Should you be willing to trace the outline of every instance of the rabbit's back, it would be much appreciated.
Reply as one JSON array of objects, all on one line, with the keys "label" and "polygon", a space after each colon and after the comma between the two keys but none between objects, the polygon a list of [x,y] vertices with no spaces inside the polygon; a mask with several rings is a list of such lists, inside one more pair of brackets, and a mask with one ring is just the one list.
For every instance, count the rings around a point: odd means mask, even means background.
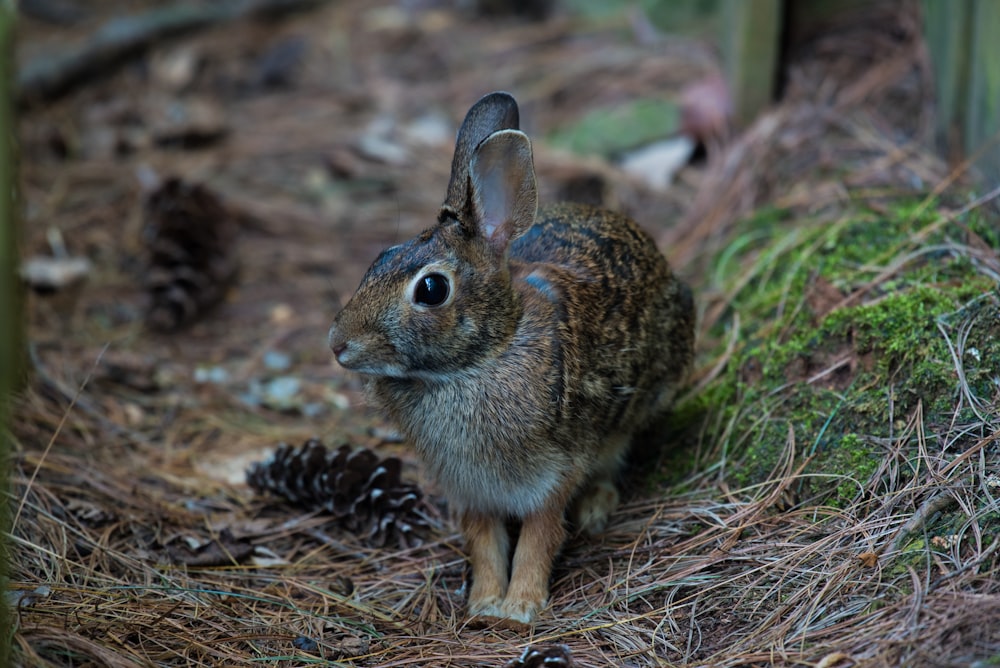
[{"label": "rabbit's back", "polygon": [[535,224],[511,244],[511,261],[526,291],[560,303],[563,321],[561,342],[567,377],[575,379],[567,387],[567,403],[575,408],[574,422],[584,421],[602,437],[622,428],[631,432],[652,420],[668,406],[692,359],[694,307],[690,290],[676,278],[650,236],[634,222],[623,215],[585,205],[565,203],[541,209]]}]

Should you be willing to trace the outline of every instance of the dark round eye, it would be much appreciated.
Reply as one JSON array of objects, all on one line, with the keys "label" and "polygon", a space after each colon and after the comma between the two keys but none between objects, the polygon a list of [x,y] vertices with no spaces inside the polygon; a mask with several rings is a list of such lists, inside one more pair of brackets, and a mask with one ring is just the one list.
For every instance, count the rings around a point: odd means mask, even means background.
[{"label": "dark round eye", "polygon": [[449,295],[449,283],[447,278],[441,274],[433,273],[421,278],[416,285],[414,293],[414,299],[415,303],[425,306],[437,306],[446,301]]}]

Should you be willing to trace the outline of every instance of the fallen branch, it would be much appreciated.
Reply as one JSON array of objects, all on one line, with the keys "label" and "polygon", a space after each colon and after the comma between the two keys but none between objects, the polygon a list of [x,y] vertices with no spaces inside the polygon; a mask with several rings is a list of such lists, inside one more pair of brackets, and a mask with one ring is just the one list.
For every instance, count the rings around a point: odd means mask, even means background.
[{"label": "fallen branch", "polygon": [[952,490],[948,489],[938,493],[924,501],[914,514],[899,530],[888,551],[891,555],[901,550],[911,535],[926,526],[934,515],[957,503]]},{"label": "fallen branch", "polygon": [[223,22],[259,15],[274,16],[312,8],[325,0],[228,0],[224,2],[197,4],[180,4],[155,9],[133,16],[112,19],[99,28],[84,44],[73,46],[59,52],[48,53],[24,64],[17,75],[17,99],[20,104],[31,104],[58,97],[87,80],[110,72],[128,58],[141,51],[157,40],[182,33],[205,28]]}]

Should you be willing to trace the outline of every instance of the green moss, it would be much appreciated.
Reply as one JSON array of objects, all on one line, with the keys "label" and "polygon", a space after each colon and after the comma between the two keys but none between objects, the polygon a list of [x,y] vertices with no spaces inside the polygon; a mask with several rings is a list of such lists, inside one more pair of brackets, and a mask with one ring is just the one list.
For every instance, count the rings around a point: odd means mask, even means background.
[{"label": "green moss", "polygon": [[[683,491],[691,473],[702,468],[698,448],[694,447],[700,430],[712,405],[710,393],[703,393],[679,404],[667,416],[664,424],[654,426],[646,436],[640,438],[631,451],[632,468],[639,474],[635,477],[646,486],[645,493],[652,496],[658,488],[670,487],[678,492]],[[656,462],[655,473],[650,476],[651,464]],[[668,443],[673,447],[663,448]]]},{"label": "green moss", "polygon": [[853,499],[862,494],[867,481],[878,468],[879,460],[873,456],[872,448],[866,440],[857,434],[849,433],[841,437],[838,442],[829,447],[824,468],[838,472],[832,480],[833,485],[823,485],[824,479],[812,479],[809,486],[810,496],[821,496],[829,490],[832,494],[835,503]]},{"label": "green moss", "polygon": [[989,219],[975,211],[966,222],[969,232],[979,237],[988,246],[994,248],[1000,248],[1000,228],[993,219]]},{"label": "green moss", "polygon": [[894,579],[903,577],[912,569],[921,569],[927,565],[927,561],[929,557],[927,544],[923,537],[914,537],[914,539],[903,545],[899,554],[891,561],[892,565],[887,571],[886,575],[890,578]]},{"label": "green moss", "polygon": [[592,110],[575,122],[552,132],[548,139],[552,145],[584,155],[595,154],[610,156],[626,151],[671,134],[676,131],[680,121],[679,109],[675,103],[666,100],[652,99],[641,99],[614,107]]},{"label": "green moss", "polygon": [[799,493],[835,506],[848,503],[860,493],[879,468],[882,450],[876,443],[897,433],[919,404],[926,424],[942,424],[953,418],[960,387],[955,347],[962,338],[961,368],[972,391],[982,397],[1000,397],[1000,312],[997,283],[951,240],[965,237],[974,225],[979,239],[1000,245],[1000,239],[985,226],[945,221],[926,203],[903,203],[888,215],[866,210],[832,223],[796,220],[779,211],[768,210],[744,222],[733,242],[718,255],[713,278],[718,293],[730,295],[728,317],[720,318],[710,333],[717,341],[720,355],[734,323],[739,323],[738,344],[726,369],[704,392],[703,442],[715,443],[721,475],[738,488],[766,481],[793,446],[797,462],[810,458]]}]

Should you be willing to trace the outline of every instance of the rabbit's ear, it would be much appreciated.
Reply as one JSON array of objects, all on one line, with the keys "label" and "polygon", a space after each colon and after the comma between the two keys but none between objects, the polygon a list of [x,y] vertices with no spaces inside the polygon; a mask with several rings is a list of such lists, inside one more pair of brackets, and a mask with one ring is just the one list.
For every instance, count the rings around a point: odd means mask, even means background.
[{"label": "rabbit's ear", "polygon": [[483,141],[473,154],[469,169],[469,185],[475,220],[479,232],[499,252],[505,251],[508,243],[522,233],[534,223],[537,209],[537,193],[530,142],[525,134],[516,130],[504,130],[492,134]]},{"label": "rabbit's ear", "polygon": [[487,137],[498,131],[519,128],[519,113],[517,103],[510,94],[503,92],[493,92],[483,97],[470,108],[457,135],[456,146],[452,164],[451,175],[443,208],[455,212],[463,210],[468,198],[468,182],[469,166],[476,149]]}]

